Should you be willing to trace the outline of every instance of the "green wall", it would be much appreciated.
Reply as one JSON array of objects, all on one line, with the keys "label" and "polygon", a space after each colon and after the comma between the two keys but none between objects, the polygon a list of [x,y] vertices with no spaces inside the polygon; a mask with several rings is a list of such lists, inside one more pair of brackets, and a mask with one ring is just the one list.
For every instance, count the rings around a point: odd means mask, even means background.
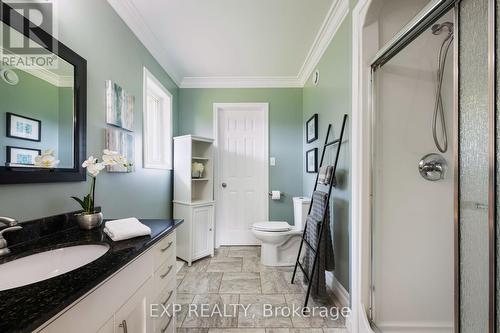
[{"label": "green wall", "polygon": [[74,111],[73,100],[74,102],[73,93],[73,87],[60,87],[59,90],[59,138],[58,153],[57,157],[60,161],[59,167],[63,167],[68,166],[73,168],[73,125],[73,119]]},{"label": "green wall", "polygon": [[[165,86],[173,94],[174,110],[174,124],[177,120],[178,88],[106,1],[98,0],[58,1],[59,12],[57,21],[60,40],[88,61],[87,155],[100,156],[104,147],[105,111],[105,81],[111,79],[135,96],[134,130],[136,143],[135,158],[136,172],[129,174],[101,174],[97,181],[96,204],[102,205],[105,218],[115,218],[131,216],[146,218],[165,218],[171,216],[172,183],[170,171],[142,169],[142,96],[143,66],[147,67]],[[10,185],[0,185],[0,215],[11,216],[22,221],[39,217],[79,209],[70,196],[84,194],[88,188],[88,183],[81,183]]]},{"label": "green wall", "polygon": [[302,156],[301,151],[302,143],[302,88],[282,88],[280,89],[180,89],[179,135],[190,134],[210,137],[214,137],[213,130],[213,103],[248,102],[264,102],[269,103],[269,157],[276,157],[276,166],[270,166],[269,173],[270,190],[280,190],[287,195],[279,201],[270,200],[269,213],[270,220],[285,220],[293,225],[293,210],[292,197],[302,195],[302,185],[301,181],[302,167]]},{"label": "green wall", "polygon": [[[326,137],[328,124],[333,124],[333,131],[331,137],[335,138],[339,137],[342,119],[344,114],[351,115],[351,78],[352,74],[351,47],[352,32],[351,25],[351,11],[343,22],[320,61],[317,68],[320,72],[320,80],[318,86],[313,86],[310,78],[303,89],[303,122],[305,123],[313,114],[318,113],[319,135],[317,140],[309,145],[303,141],[303,156],[307,150],[318,147],[318,164],[322,150],[322,145]],[[345,289],[349,291],[350,269],[349,259],[351,186],[350,177],[351,147],[349,142],[350,132],[350,122],[348,118],[348,120],[341,149],[339,164],[337,168],[337,178],[339,185],[332,191],[331,212],[331,227],[333,238],[336,267],[335,276]],[[310,174],[303,171],[303,192],[310,195],[313,189],[316,174]],[[336,149],[328,149],[325,162],[333,161],[333,157]],[[351,9],[355,2],[352,1]]]}]

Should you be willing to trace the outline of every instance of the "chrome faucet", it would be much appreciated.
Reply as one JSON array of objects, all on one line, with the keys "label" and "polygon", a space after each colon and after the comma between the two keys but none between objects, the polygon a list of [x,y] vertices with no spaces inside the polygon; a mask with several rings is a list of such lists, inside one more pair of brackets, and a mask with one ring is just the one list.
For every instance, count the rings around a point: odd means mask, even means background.
[{"label": "chrome faucet", "polygon": [[8,227],[0,231],[0,257],[7,255],[11,252],[9,248],[6,246],[8,245],[6,240],[3,236],[4,233],[7,232],[14,231],[22,229],[22,227],[20,226],[14,226],[12,227]]},{"label": "chrome faucet", "polygon": [[3,233],[22,229],[22,227],[18,225],[18,221],[12,218],[8,217],[0,217],[0,223],[1,223],[6,226],[6,227],[0,230],[0,257],[10,254],[10,249],[6,246],[8,245],[6,240],[3,236]]},{"label": "chrome faucet", "polygon": [[7,227],[12,227],[18,225],[18,221],[12,218],[8,217],[1,217],[0,215],[0,223],[2,223]]}]

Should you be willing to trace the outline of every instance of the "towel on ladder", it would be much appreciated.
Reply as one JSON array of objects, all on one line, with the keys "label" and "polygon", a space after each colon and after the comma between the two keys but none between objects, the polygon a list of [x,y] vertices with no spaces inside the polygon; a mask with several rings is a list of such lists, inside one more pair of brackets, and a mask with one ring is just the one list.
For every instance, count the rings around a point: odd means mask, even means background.
[{"label": "towel on ladder", "polygon": [[332,179],[333,170],[333,166],[329,165],[331,166],[322,166],[319,171],[318,179],[318,183],[324,185],[329,185]]},{"label": "towel on ladder", "polygon": [[[324,225],[318,250],[318,259],[312,281],[308,281],[304,276],[304,281],[312,284],[311,291],[311,295],[316,298],[321,297],[326,297],[326,292],[325,271],[334,271],[335,265],[333,247],[330,229],[330,218],[328,197],[327,193],[320,191],[315,191],[313,194],[312,206],[311,211],[307,219],[305,239],[315,248],[318,244],[318,240],[323,220],[323,212],[326,206],[326,212],[324,218]],[[315,254],[306,244],[305,246],[306,250],[303,262],[303,266],[309,277],[311,277]]]}]

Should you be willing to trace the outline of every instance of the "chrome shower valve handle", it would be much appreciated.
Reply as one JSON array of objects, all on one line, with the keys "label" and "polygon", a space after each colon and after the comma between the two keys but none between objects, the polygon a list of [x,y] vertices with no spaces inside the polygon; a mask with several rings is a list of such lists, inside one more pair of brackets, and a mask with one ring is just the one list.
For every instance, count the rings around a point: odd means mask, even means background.
[{"label": "chrome shower valve handle", "polygon": [[446,172],[447,167],[447,163],[443,156],[439,154],[432,153],[425,156],[420,160],[419,165],[419,172],[424,179],[431,181],[436,181],[444,179]]}]

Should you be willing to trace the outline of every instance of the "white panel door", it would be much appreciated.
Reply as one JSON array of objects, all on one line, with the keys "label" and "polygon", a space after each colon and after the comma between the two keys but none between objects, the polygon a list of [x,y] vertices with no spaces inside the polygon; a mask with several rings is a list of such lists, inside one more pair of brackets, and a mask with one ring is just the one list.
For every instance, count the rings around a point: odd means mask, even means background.
[{"label": "white panel door", "polygon": [[258,244],[250,229],[253,223],[268,220],[268,182],[267,115],[267,106],[247,107],[241,106],[218,108],[218,154],[219,158],[218,175],[218,190],[219,194],[217,203],[218,215],[217,226],[220,245],[249,245]]}]

